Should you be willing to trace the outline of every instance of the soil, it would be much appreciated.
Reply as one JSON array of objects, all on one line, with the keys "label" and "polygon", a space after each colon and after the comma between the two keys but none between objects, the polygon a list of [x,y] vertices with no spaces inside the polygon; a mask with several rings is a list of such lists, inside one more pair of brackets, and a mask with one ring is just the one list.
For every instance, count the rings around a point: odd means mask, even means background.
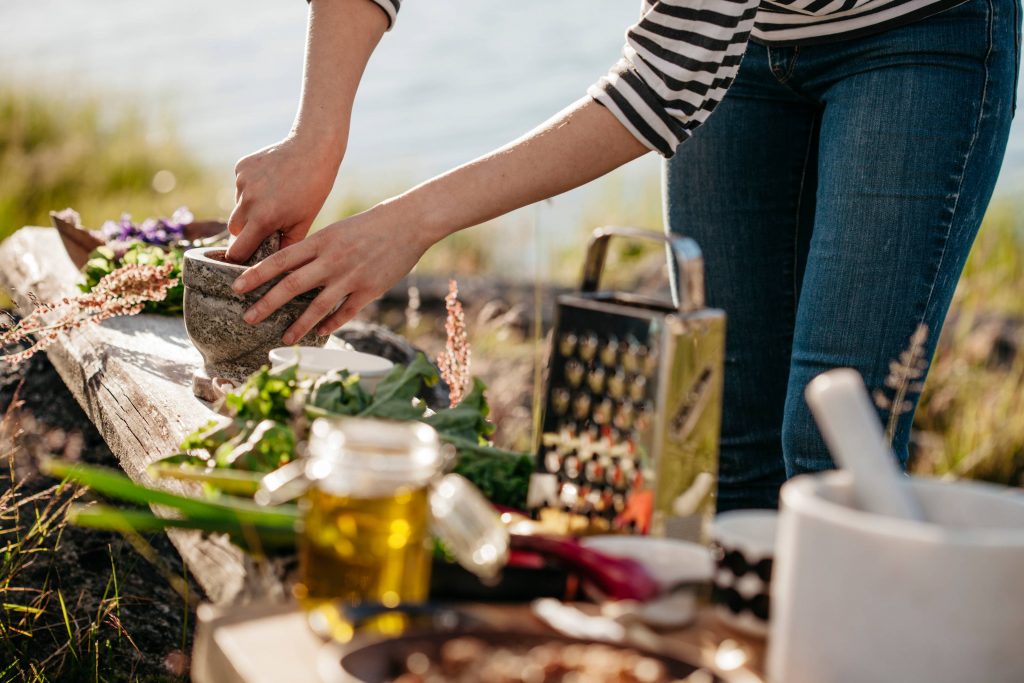
[{"label": "soil", "polygon": [[[0,659],[15,658],[12,669],[5,661],[0,669],[0,680],[24,680],[33,669],[43,675],[32,680],[186,681],[199,588],[186,579],[180,587],[188,600],[173,589],[167,576],[181,577],[183,571],[180,557],[164,534],[144,536],[140,547],[150,559],[146,559],[124,536],[67,525],[28,566],[14,575],[9,586],[0,586],[0,603],[17,602],[19,593],[4,594],[11,587],[45,588],[51,597],[45,602],[46,613],[33,621],[29,637],[5,634]],[[17,369],[0,363],[0,411],[6,412],[16,396],[19,401],[18,414],[31,417],[36,426],[32,433],[70,434],[82,461],[116,468],[117,461],[43,354],[39,354]],[[30,452],[32,435],[18,438],[15,459],[20,499],[50,488],[56,482],[38,472]],[[112,594],[112,567],[116,568],[118,606],[96,624],[105,594],[109,605]],[[9,539],[14,524],[5,514],[0,520],[1,539]],[[53,597],[58,588],[69,617],[64,620],[59,601]],[[0,479],[0,496],[11,486],[10,479]],[[6,612],[1,616],[5,625],[16,616]],[[45,505],[50,495],[29,505]],[[0,444],[6,458],[9,444]],[[67,645],[75,643],[74,653]]]}]

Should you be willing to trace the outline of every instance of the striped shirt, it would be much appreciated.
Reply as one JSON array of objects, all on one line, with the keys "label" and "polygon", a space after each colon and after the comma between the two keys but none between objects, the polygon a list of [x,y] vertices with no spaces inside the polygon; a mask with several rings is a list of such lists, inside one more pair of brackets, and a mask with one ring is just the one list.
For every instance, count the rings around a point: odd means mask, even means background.
[{"label": "striped shirt", "polygon": [[[805,45],[869,34],[914,21],[959,4],[965,0],[643,0],[642,18],[628,30],[622,56],[607,75],[588,89],[588,95],[608,109],[645,146],[667,157],[710,115],[732,84],[749,40],[768,45]],[[393,26],[402,0],[374,0],[387,14]]]}]

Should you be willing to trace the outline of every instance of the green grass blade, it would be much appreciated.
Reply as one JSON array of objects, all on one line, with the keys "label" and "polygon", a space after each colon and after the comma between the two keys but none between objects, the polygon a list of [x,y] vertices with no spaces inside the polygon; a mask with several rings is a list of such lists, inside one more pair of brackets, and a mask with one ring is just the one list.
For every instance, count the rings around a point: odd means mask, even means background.
[{"label": "green grass blade", "polygon": [[59,588],[57,594],[61,611],[69,640],[68,642],[69,648],[76,661],[79,659],[76,647],[75,646],[75,640],[62,592]]},{"label": "green grass blade", "polygon": [[39,616],[45,612],[42,609],[26,605],[22,605],[13,603],[2,603],[0,606],[4,611],[11,612],[27,613],[35,616]]}]

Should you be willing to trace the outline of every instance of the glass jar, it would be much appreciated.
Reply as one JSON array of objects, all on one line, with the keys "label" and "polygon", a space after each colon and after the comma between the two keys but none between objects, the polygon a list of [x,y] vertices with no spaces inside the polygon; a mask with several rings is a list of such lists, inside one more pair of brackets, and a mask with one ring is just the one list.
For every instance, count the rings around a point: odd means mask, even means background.
[{"label": "glass jar", "polygon": [[427,600],[433,555],[432,532],[463,567],[486,579],[496,576],[508,559],[509,534],[491,505],[471,483],[456,474],[443,475],[448,459],[434,429],[424,423],[352,418],[320,418],[312,424],[308,457],[264,478],[261,502],[280,502],[301,492],[302,524],[299,540],[300,579],[295,595],[307,606],[338,599],[348,602],[373,602],[388,607]]}]

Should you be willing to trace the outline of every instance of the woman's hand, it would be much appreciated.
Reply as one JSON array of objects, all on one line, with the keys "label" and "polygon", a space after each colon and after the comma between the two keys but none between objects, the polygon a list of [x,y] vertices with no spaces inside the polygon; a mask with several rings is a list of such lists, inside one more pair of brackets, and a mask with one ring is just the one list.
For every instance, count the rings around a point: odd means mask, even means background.
[{"label": "woman's hand", "polygon": [[232,285],[237,293],[247,292],[278,276],[288,274],[245,313],[244,320],[250,324],[257,324],[283,305],[300,294],[318,288],[323,289],[306,310],[285,333],[282,339],[285,345],[294,344],[316,326],[318,334],[328,334],[355,316],[361,308],[387,291],[413,268],[432,241],[410,221],[399,219],[387,203],[334,224],[248,268]]},{"label": "woman's hand", "polygon": [[282,338],[290,346],[316,326],[319,334],[328,334],[352,318],[365,305],[388,290],[412,269],[427,248],[447,235],[575,187],[646,153],[647,149],[602,106],[587,98],[578,102],[512,144],[426,182],[359,215],[334,224],[246,270],[234,283],[235,292],[245,293],[281,275],[286,276],[245,314],[246,323],[257,324],[294,297],[319,287],[322,291]]},{"label": "woman's hand", "polygon": [[242,262],[248,259],[265,237],[278,230],[283,232],[282,247],[295,244],[304,238],[332,187],[345,150],[354,96],[368,59],[388,26],[388,16],[376,3],[365,0],[312,0],[310,7],[301,100],[291,134],[281,142],[241,159],[236,166],[236,206],[229,221],[229,229],[236,239],[226,253],[229,261]]},{"label": "woman's hand", "polygon": [[236,165],[236,205],[227,224],[231,234],[237,236],[226,253],[227,260],[239,263],[248,259],[266,237],[279,229],[282,233],[282,248],[303,241],[332,187],[343,155],[343,145],[292,134],[286,139],[243,158]]}]

